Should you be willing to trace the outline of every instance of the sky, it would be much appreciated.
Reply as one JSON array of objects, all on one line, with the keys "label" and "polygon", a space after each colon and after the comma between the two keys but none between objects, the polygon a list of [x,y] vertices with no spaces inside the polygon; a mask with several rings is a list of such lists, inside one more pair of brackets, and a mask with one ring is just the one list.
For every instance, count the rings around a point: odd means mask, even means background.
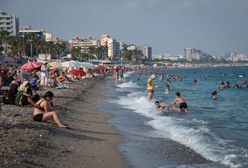
[{"label": "sky", "polygon": [[168,53],[182,54],[184,48],[195,48],[214,55],[222,55],[227,52],[234,52],[248,54],[248,0],[0,0],[0,10],[18,16],[20,25],[30,25],[34,28],[42,29],[64,40],[68,40],[73,37],[77,36],[81,38],[89,36],[100,38],[100,34],[108,34],[117,40],[130,44],[134,44],[141,45],[146,44],[152,46],[153,54]]}]

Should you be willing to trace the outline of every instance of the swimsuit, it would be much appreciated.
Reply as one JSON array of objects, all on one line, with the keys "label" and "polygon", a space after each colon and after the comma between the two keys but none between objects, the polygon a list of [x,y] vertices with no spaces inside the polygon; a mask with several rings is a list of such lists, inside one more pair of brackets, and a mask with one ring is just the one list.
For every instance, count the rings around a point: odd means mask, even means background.
[{"label": "swimsuit", "polygon": [[183,109],[187,109],[187,104],[184,102],[179,104],[179,108],[182,110]]},{"label": "swimsuit", "polygon": [[[155,89],[155,86],[152,80],[150,78],[147,83],[147,86],[148,94],[153,94]],[[150,85],[150,83],[151,83],[151,84]]]},{"label": "swimsuit", "polygon": [[[33,116],[33,120],[36,121],[40,121],[38,122],[42,121],[43,117],[43,114],[37,114]],[[45,111],[45,109],[39,105],[44,101],[46,100],[42,100],[41,102],[40,100],[40,103],[35,105],[35,109],[36,108],[42,111]]]},{"label": "swimsuit", "polygon": [[154,92],[154,90],[148,90],[148,94],[153,94]]},{"label": "swimsuit", "polygon": [[40,121],[38,122],[42,121],[43,117],[43,114],[38,114],[34,116],[33,117],[34,122],[35,121]]}]

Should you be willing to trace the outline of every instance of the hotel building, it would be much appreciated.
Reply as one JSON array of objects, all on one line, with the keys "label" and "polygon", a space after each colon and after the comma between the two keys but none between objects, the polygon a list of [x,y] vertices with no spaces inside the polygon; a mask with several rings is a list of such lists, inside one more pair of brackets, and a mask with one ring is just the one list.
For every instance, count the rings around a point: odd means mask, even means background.
[{"label": "hotel building", "polygon": [[19,30],[19,21],[18,17],[17,17],[14,15],[9,15],[6,13],[2,11],[0,11],[0,30],[5,30],[9,32],[11,34],[9,35],[16,36],[18,34]]}]

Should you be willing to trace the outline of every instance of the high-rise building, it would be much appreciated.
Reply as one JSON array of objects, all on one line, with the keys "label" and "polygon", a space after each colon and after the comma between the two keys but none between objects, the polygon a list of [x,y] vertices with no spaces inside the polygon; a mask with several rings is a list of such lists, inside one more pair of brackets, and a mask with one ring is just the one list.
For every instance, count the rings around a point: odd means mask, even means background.
[{"label": "high-rise building", "polygon": [[143,55],[143,59],[147,59],[151,61],[152,59],[152,47],[151,47],[147,45],[140,45],[142,46],[137,46],[137,48],[139,51],[140,49]]},{"label": "high-rise building", "polygon": [[17,17],[14,15],[9,15],[6,13],[2,11],[0,11],[0,30],[5,30],[9,32],[11,34],[9,35],[16,36],[18,34],[19,30],[19,21],[18,17]]},{"label": "high-rise building", "polygon": [[198,60],[204,61],[208,61],[213,59],[215,58],[211,55],[204,52],[200,50],[188,48],[184,49],[184,55],[186,60],[189,61],[197,60],[200,61]]},{"label": "high-rise building", "polygon": [[108,57],[112,59],[113,59],[119,56],[120,52],[120,44],[117,40],[116,42],[116,39],[112,38],[108,35],[105,34],[101,36],[100,39],[100,44],[103,46],[107,46],[108,48]]}]

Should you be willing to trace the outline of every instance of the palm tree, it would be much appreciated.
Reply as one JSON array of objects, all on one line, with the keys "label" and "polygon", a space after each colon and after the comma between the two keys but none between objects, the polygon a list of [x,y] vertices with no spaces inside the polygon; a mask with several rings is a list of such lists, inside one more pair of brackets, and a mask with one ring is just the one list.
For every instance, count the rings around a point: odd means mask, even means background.
[{"label": "palm tree", "polygon": [[7,54],[7,49],[8,45],[7,47],[9,38],[9,32],[5,30],[1,30],[0,33],[0,43],[3,48],[4,54]]},{"label": "palm tree", "polygon": [[79,48],[73,47],[70,52],[72,56],[72,59],[79,60],[81,55],[81,49]]},{"label": "palm tree", "polygon": [[16,56],[20,56],[21,52],[21,47],[23,42],[22,41],[20,37],[18,36],[10,36],[8,42],[8,43],[11,47],[11,53],[14,57],[14,55]]},{"label": "palm tree", "polygon": [[95,46],[91,46],[88,48],[90,59],[92,59],[94,54],[95,56],[96,54],[96,47]]}]

